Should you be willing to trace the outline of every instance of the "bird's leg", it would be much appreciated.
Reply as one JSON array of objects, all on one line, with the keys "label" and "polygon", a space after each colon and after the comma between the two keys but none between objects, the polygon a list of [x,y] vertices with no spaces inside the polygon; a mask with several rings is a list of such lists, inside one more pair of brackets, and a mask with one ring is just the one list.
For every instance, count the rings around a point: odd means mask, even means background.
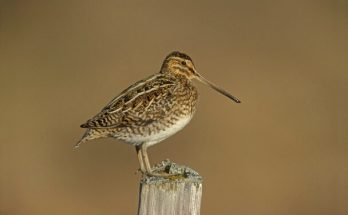
[{"label": "bird's leg", "polygon": [[143,144],[139,147],[141,147],[141,153],[143,157],[142,158],[144,161],[146,172],[150,174],[152,171],[152,170],[149,160],[145,144]]},{"label": "bird's leg", "polygon": [[135,146],[136,150],[136,151],[138,158],[140,166],[140,170],[142,173],[146,173],[147,172],[145,168],[143,157],[141,149],[141,146],[137,145]]},{"label": "bird's leg", "polygon": [[148,156],[147,152],[147,148],[143,143],[141,146],[141,150],[143,158],[145,164],[146,174],[150,176],[161,177],[168,177],[178,175],[178,174],[159,173],[154,173],[152,170]]}]

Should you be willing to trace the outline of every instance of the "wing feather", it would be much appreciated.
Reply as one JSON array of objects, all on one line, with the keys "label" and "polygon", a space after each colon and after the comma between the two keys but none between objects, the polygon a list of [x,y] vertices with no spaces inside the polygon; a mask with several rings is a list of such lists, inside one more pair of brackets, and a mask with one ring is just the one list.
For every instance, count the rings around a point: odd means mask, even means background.
[{"label": "wing feather", "polygon": [[174,79],[170,79],[160,74],[152,75],[147,79],[140,81],[132,85],[125,90],[118,96],[116,97],[103,108],[102,111],[82,125],[83,128],[113,128],[117,127],[140,126],[146,125],[153,122],[153,118],[158,117],[159,114],[164,114],[161,110],[162,106],[172,103],[173,96],[171,92],[175,89],[176,83]]}]

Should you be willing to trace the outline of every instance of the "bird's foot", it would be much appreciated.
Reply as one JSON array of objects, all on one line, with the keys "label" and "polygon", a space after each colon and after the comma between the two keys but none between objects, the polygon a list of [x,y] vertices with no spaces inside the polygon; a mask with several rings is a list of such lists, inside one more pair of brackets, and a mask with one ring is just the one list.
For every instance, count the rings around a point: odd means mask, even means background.
[{"label": "bird's foot", "polygon": [[133,173],[135,174],[139,174],[140,173],[142,175],[146,175],[147,174],[146,171],[145,171],[140,168],[138,169]]},{"label": "bird's foot", "polygon": [[147,173],[143,173],[147,176],[154,177],[158,177],[169,178],[181,175],[182,174],[171,173],[167,173],[163,172],[159,173],[151,172],[145,172]]}]

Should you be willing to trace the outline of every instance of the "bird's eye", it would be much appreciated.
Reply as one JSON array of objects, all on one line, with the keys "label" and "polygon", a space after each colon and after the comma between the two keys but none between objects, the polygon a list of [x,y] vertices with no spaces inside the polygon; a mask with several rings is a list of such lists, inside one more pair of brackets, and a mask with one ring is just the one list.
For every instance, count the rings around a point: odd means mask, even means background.
[{"label": "bird's eye", "polygon": [[181,61],[181,64],[185,66],[186,66],[186,62],[185,61]]}]

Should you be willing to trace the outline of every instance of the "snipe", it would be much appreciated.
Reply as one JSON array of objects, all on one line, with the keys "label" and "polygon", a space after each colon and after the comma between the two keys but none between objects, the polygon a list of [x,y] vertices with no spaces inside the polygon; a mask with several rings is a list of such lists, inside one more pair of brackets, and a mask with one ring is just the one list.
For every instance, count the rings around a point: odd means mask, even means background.
[{"label": "snipe", "polygon": [[100,113],[81,125],[82,128],[88,128],[82,139],[74,146],[78,148],[81,143],[94,139],[108,137],[119,139],[135,146],[142,172],[149,175],[159,175],[153,173],[151,167],[146,150],[148,147],[158,143],[179,131],[186,125],[187,125],[195,113],[198,95],[197,89],[193,84],[192,80],[196,79],[207,85],[231,99],[237,103],[241,101],[230,94],[207,80],[199,74],[196,70],[192,60],[188,55],[176,51],[169,54],[165,59],[162,65],[160,72],[133,84],[122,92],[103,108]]}]

